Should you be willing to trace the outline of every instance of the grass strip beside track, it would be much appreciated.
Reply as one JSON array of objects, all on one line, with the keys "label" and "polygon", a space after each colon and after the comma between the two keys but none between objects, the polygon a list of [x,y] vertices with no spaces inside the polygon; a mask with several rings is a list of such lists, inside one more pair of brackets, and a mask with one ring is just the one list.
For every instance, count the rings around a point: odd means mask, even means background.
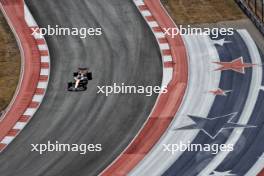
[{"label": "grass strip beside track", "polygon": [[0,112],[4,110],[8,105],[12,99],[13,96],[15,92],[19,79],[21,63],[19,48],[18,47],[14,36],[4,17],[2,13],[0,11]]},{"label": "grass strip beside track", "polygon": [[174,20],[178,25],[181,24],[190,24],[211,23],[216,23],[222,21],[236,20],[246,18],[244,14],[236,4],[233,0],[162,0],[162,2],[167,9]]}]

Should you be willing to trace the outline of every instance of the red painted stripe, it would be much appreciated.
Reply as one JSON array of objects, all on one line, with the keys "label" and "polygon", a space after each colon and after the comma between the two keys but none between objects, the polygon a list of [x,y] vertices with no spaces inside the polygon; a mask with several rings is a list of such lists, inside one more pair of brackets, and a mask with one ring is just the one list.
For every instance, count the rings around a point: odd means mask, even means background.
[{"label": "red painted stripe", "polygon": [[20,130],[16,129],[12,129],[8,132],[7,136],[16,136],[18,134]]},{"label": "red painted stripe", "polygon": [[167,50],[162,50],[162,55],[168,56],[166,55],[171,55],[171,50],[169,49],[165,49]]},{"label": "red painted stripe", "polygon": [[41,62],[41,68],[49,68],[49,63],[47,62]]},{"label": "red painted stripe", "polygon": [[158,25],[157,27],[152,27],[153,31],[156,32],[163,32],[162,27],[161,29]]},{"label": "red painted stripe", "polygon": [[28,108],[37,108],[39,106],[39,102],[36,102],[32,101],[29,106]]},{"label": "red painted stripe", "polygon": [[44,39],[36,39],[37,46],[38,45],[45,45],[46,44]]},{"label": "red painted stripe", "polygon": [[[139,133],[119,157],[108,167],[99,175],[106,176],[110,176],[114,175],[119,176],[124,176],[128,174],[144,157],[152,148],[157,142],[166,130],[171,122],[171,121],[180,107],[185,93],[188,81],[188,66],[187,55],[183,40],[180,35],[177,35],[174,39],[170,36],[166,36],[170,47],[173,52],[169,50],[163,50],[161,54],[171,54],[173,61],[173,70],[177,70],[173,72],[173,77],[167,88],[168,89],[168,93],[160,95],[155,107],[150,115],[148,120],[141,131]],[[143,0],[150,10],[150,11],[155,17],[161,28],[172,28],[176,27],[174,23],[161,5],[161,2],[157,0]]]},{"label": "red painted stripe", "polygon": [[41,82],[47,82],[48,80],[48,76],[44,75],[40,75],[39,80]]},{"label": "red painted stripe", "polygon": [[45,93],[45,89],[41,88],[37,88],[35,92],[35,94],[39,95],[43,95]]},{"label": "red painted stripe", "polygon": [[2,143],[0,143],[0,151],[2,151],[7,145]]},{"label": "red painted stripe", "polygon": [[165,38],[160,38],[159,37],[158,42],[162,44],[164,43],[168,43],[167,39]]},{"label": "red painted stripe", "polygon": [[145,17],[147,21],[152,22],[150,21],[155,21],[155,18],[152,16],[147,16]]},{"label": "red painted stripe", "polygon": [[167,68],[173,68],[174,64],[172,61],[166,61],[168,62],[164,62],[164,67]]},{"label": "red painted stripe", "polygon": [[40,50],[40,55],[43,56],[49,56],[49,54],[48,50]]},{"label": "red painted stripe", "polygon": [[257,175],[258,176],[264,176],[264,169]]},{"label": "red painted stripe", "polygon": [[30,118],[30,116],[22,115],[18,121],[19,122],[27,122]]},{"label": "red painted stripe", "polygon": [[[26,110],[31,102],[35,92],[39,80],[40,66],[40,54],[37,44],[36,46],[36,41],[32,35],[32,30],[29,28],[24,20],[24,2],[21,0],[16,0],[14,1],[10,1],[10,5],[3,5],[3,9],[5,12],[5,16],[8,20],[9,24],[14,28],[17,35],[21,42],[21,46],[24,55],[23,60],[24,64],[23,65],[27,68],[23,68],[24,72],[23,78],[21,81],[21,85],[19,88],[14,101],[9,110],[5,115],[0,124],[0,141],[8,134],[10,130],[14,127]],[[18,3],[21,3],[21,5],[18,6]]]},{"label": "red painted stripe", "polygon": [[138,7],[140,11],[148,10],[148,7],[145,5],[139,5]]}]

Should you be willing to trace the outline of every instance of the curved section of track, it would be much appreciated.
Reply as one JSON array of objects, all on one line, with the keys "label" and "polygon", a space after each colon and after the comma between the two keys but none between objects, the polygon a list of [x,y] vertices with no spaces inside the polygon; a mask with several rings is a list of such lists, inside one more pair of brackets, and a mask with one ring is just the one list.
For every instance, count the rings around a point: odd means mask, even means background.
[{"label": "curved section of track", "polygon": [[[102,27],[103,35],[99,37],[89,37],[85,39],[81,39],[76,36],[55,36],[46,38],[49,47],[52,67],[48,90],[39,110],[29,124],[20,135],[0,157],[0,173],[6,176],[18,175],[23,176],[33,175],[37,176],[41,175],[50,176],[58,175],[69,176],[79,176],[96,175],[112,161],[128,145],[148,116],[156,100],[156,96],[147,97],[140,95],[112,95],[108,97],[97,93],[96,85],[111,85],[115,82],[120,84],[124,82],[126,85],[161,86],[162,65],[158,48],[153,35],[148,28],[132,2],[123,0],[77,1],[66,0],[62,1],[38,0],[28,0],[26,2],[40,27],[59,25],[63,27]],[[62,143],[102,143],[103,151],[99,153],[88,153],[84,156],[76,153],[51,152],[41,156],[37,153],[31,152],[30,144],[47,143],[48,139],[53,142],[58,141]],[[72,72],[76,70],[79,66],[88,66],[93,73],[94,78],[90,83],[86,92],[73,93],[65,90],[66,83],[72,79]]]},{"label": "curved section of track", "polygon": [[29,27],[33,24],[36,26],[36,24],[33,18],[30,14],[27,8],[24,9],[24,0],[17,0],[11,1],[1,0],[0,3],[1,10],[5,16],[16,37],[18,43],[20,48],[22,63],[19,85],[18,84],[17,90],[13,99],[9,106],[7,111],[4,115],[0,122],[0,152],[2,152],[15,138],[26,125],[33,116],[38,108],[40,104],[43,99],[48,83],[50,62],[49,61],[49,54],[45,39],[41,36],[36,37],[31,35],[31,31]]},{"label": "curved section of track", "polygon": [[[139,0],[134,0],[135,3],[144,17],[146,21],[152,29],[159,43],[162,53],[165,70],[169,68],[173,70],[172,78],[167,87],[168,91],[166,94],[161,94],[158,99],[156,104],[148,120],[140,132],[122,154],[108,167],[100,174],[104,176],[121,175],[126,175],[146,156],[168,127],[182,103],[186,90],[188,79],[188,64],[185,46],[180,35],[178,35],[174,38],[165,34],[163,31],[164,28],[173,28],[177,27],[169,17],[167,14],[160,1],[146,0],[145,1]],[[161,41],[168,41],[169,48],[166,50],[162,50],[163,45]],[[168,53],[171,53],[172,59],[171,61],[166,61]],[[164,79],[168,74],[163,76]],[[157,24],[157,26],[153,26],[153,24]]]},{"label": "curved section of track", "polygon": [[173,122],[164,134],[160,140],[150,152],[138,165],[130,174],[132,176],[139,176],[150,175],[154,173],[154,175],[162,175],[171,164],[185,152],[176,151],[173,153],[164,151],[164,145],[176,144],[180,141],[187,144],[187,143],[192,141],[198,133],[198,131],[175,131],[175,129],[182,125],[190,123],[190,120],[185,116],[193,114],[203,117],[207,116],[216,97],[208,91],[218,89],[220,79],[221,72],[212,72],[212,70],[216,69],[215,65],[210,63],[219,61],[219,57],[213,43],[208,36],[184,36],[185,42],[189,55],[189,75],[188,88],[186,94],[185,99],[179,110],[175,116]]},{"label": "curved section of track", "polygon": [[[222,152],[217,155],[203,170],[199,175],[203,176],[204,175],[209,174],[215,170],[220,171],[229,171],[229,170],[238,175],[245,175],[248,170],[252,167],[254,162],[256,161],[263,151],[263,148],[259,140],[257,145],[252,142],[259,133],[259,128],[252,128],[254,129],[235,129],[230,135],[226,143],[231,143],[235,146],[233,152]],[[261,102],[262,96],[260,96],[260,90],[261,84],[263,81],[262,71],[263,72],[262,66],[262,62],[257,48],[253,40],[247,31],[243,30],[238,31],[240,36],[243,40],[248,49],[250,57],[253,63],[258,64],[258,66],[253,67],[252,72],[252,76],[249,90],[248,95],[245,106],[242,111],[240,117],[238,121],[239,123],[248,124],[246,123],[252,124],[258,127],[263,123],[259,117],[262,112],[258,107],[260,106]]]},{"label": "curved section of track", "polygon": [[[232,90],[227,97],[217,97],[215,102],[210,111],[208,118],[210,118],[232,113],[236,112],[238,113],[234,119],[233,118],[234,122],[240,122],[243,116],[242,116],[247,100],[250,96],[248,93],[252,90],[251,83],[252,71],[251,69],[247,69],[245,74],[237,73],[230,70],[222,72],[220,87],[226,90]],[[197,175],[200,171],[214,160],[215,155],[210,153],[202,152],[185,152],[185,154],[180,157],[163,175],[174,175],[193,176]],[[245,63],[252,63],[252,59],[249,52],[247,47],[240,35],[236,32],[234,36],[225,37],[225,41],[231,41],[231,43],[224,44],[223,46],[217,46],[217,50],[219,54],[221,62],[229,62],[233,60],[242,56]],[[227,141],[232,131],[230,130],[226,130],[219,135],[215,139],[211,139],[206,135],[200,132],[192,143],[197,144],[203,144],[224,143]],[[218,127],[216,126],[221,124],[216,124],[210,127],[213,129]],[[222,39],[223,37],[218,38]]]}]

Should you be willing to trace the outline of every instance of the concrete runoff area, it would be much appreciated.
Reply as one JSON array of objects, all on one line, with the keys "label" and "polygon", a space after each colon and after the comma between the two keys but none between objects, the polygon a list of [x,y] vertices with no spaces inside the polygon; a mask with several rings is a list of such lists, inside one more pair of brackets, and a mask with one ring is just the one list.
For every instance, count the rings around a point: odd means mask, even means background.
[{"label": "concrete runoff area", "polygon": [[248,30],[248,31],[256,43],[261,52],[264,53],[264,37],[258,30],[252,22],[247,17],[235,2],[234,0],[226,0],[222,1],[216,0],[192,0],[188,1],[180,0],[161,0],[164,5],[176,23],[176,24],[185,26],[190,25],[191,27],[218,28],[225,28],[244,29]]},{"label": "concrete runoff area", "polygon": [[[71,176],[90,176],[97,175],[121,153],[134,137],[145,122],[155,103],[157,95],[149,96],[134,94],[118,94],[107,97],[102,94],[97,94],[97,86],[110,85],[114,83],[139,86],[160,86],[162,78],[162,62],[158,46],[153,35],[131,0],[100,0],[96,1],[92,0],[78,1],[66,0],[62,1],[40,0],[25,0],[40,27],[47,27],[47,25],[66,27],[102,27],[103,36],[91,36],[81,40],[78,36],[54,36],[46,37],[51,57],[51,76],[46,96],[38,111],[28,125],[11,145],[0,156],[0,172],[6,176],[18,175],[23,176],[52,176],[56,175]],[[89,152],[85,155],[81,155],[77,152],[49,152],[42,155],[36,152],[31,152],[31,144],[46,144],[49,140],[54,143],[57,141],[68,144],[74,143],[79,144],[102,144],[104,150],[100,152]],[[66,91],[67,82],[73,79],[72,74],[79,67],[89,67],[93,74],[93,80],[89,82],[87,92],[70,92]]]},{"label": "concrete runoff area", "polygon": [[1,117],[1,112],[4,111],[10,102],[15,92],[19,80],[21,60],[20,53],[15,37],[7,23],[6,20],[1,12],[0,13],[0,115]]},{"label": "concrete runoff area", "polygon": [[255,26],[250,19],[243,19],[239,20],[231,21],[226,21],[215,23],[209,23],[192,25],[192,27],[199,27],[220,28],[228,28],[241,29],[245,29],[249,32],[251,36],[254,40],[255,41],[257,46],[262,54],[264,53],[264,37]]}]

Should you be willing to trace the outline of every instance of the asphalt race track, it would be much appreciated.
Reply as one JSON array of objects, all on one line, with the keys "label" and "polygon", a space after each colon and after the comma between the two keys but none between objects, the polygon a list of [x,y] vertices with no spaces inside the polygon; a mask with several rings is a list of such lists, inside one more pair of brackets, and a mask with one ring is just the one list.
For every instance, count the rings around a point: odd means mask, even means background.
[{"label": "asphalt race track", "polygon": [[[238,117],[245,118],[243,112],[249,107],[245,107],[246,100],[252,97],[252,93],[250,93],[250,86],[252,74],[252,69],[247,69],[245,74],[238,73],[229,71],[223,71],[221,76],[220,87],[225,90],[233,90],[227,97],[216,97],[215,103],[212,108],[209,114],[209,118],[235,112],[238,112],[237,116],[233,119],[234,123],[238,121]],[[196,175],[205,167],[210,163],[214,164],[214,161],[212,159],[214,156],[210,154],[198,152],[186,152],[186,154],[182,155],[167,171],[164,175],[175,175],[175,173],[186,176]],[[243,56],[245,63],[252,63],[251,56],[244,41],[237,32],[234,36],[226,37],[226,41],[232,41],[232,43],[226,44],[222,47],[217,45],[217,48],[221,61],[228,62],[238,57]],[[227,171],[235,169],[229,166],[236,165],[237,161],[244,153],[247,148],[243,143],[242,140],[246,140],[243,135],[240,140],[234,149],[236,152],[232,153],[236,156],[231,156],[232,160],[228,162],[228,167],[226,168],[221,167],[220,171]],[[204,135],[205,134],[200,133],[192,143],[197,143],[201,144],[208,143],[225,143],[230,135],[231,130],[226,130],[223,134],[218,136],[215,140],[212,140]],[[253,128],[254,129],[244,129],[245,133],[255,134],[257,129]],[[245,171],[240,171],[238,172],[234,172],[244,175]],[[250,122],[249,124],[257,125],[258,124]],[[212,126],[213,129],[217,126]],[[246,137],[247,140],[251,138]],[[244,149],[240,151],[241,147]],[[244,168],[238,167],[242,170]],[[230,157],[227,158],[230,160]],[[251,143],[250,141],[247,142]]]},{"label": "asphalt race track", "polygon": [[[40,108],[26,128],[21,133],[17,139],[1,154],[0,163],[0,174],[6,176],[12,176],[16,175],[23,176],[89,176],[96,175],[115,159],[129,143],[144,123],[155,103],[156,95],[149,97],[142,95],[121,94],[108,96],[97,94],[97,86],[111,85],[115,82],[119,84],[150,86],[161,85],[162,73],[162,64],[158,47],[152,33],[134,5],[131,0],[65,0],[61,1],[49,0],[27,0],[26,2],[40,27],[54,26],[58,25],[62,27],[103,27],[103,36],[94,36],[81,39],[77,36],[55,36],[46,38],[49,47],[51,58],[51,75],[47,94]],[[74,152],[65,153],[61,152],[51,152],[41,156],[37,153],[30,152],[31,148],[30,144],[45,143],[49,140],[53,142],[57,141],[70,144],[75,143],[101,143],[103,147],[103,152],[91,152],[85,155]],[[72,79],[72,72],[79,67],[90,67],[94,78],[89,84],[87,92],[66,92],[66,83]]]},{"label": "asphalt race track", "polygon": [[[181,131],[172,132],[179,127],[185,125],[177,125],[177,120],[182,122],[182,124],[192,124],[187,122],[186,114],[207,118],[214,118],[233,113],[237,113],[232,122],[257,126],[263,123],[261,119],[262,111],[260,107],[262,103],[261,99],[258,95],[261,84],[262,76],[262,72],[261,61],[254,43],[247,31],[243,30],[239,30],[235,35],[227,37],[220,37],[214,40],[210,39],[205,40],[201,37],[185,37],[185,42],[189,52],[189,65],[190,69],[189,88],[186,99],[182,106],[185,111],[179,110],[174,123],[152,151],[145,158],[130,174],[134,176],[155,174],[153,175],[188,176],[206,176],[212,174],[213,170],[223,172],[230,171],[241,176],[246,174],[246,173],[258,158],[263,150],[258,144],[262,136],[260,128],[255,128],[228,130],[223,130],[216,138],[212,139],[203,132],[196,130],[185,130],[180,134]],[[188,140],[195,144],[210,144],[233,143],[235,147],[233,152],[221,152],[215,155],[205,151],[177,151],[173,154],[164,152],[163,144],[176,144],[178,140],[186,144]],[[246,68],[244,74],[229,70],[223,71],[213,71],[221,66],[214,63],[217,57],[222,62],[230,62],[243,56],[243,62],[258,64],[251,68]],[[215,90],[215,88],[220,88],[224,90],[232,90],[224,96],[215,96],[215,99],[210,100],[207,96],[209,90]],[[217,77],[212,77],[214,81],[204,78],[213,73],[222,74]],[[210,130],[218,129],[221,123],[210,124]],[[197,98],[202,101],[199,105],[194,103]],[[217,43],[223,39],[227,42],[222,45]],[[197,69],[203,73],[202,75],[194,71]],[[260,138],[254,142],[254,136]],[[218,85],[212,86],[211,81]],[[253,149],[255,154],[250,156]],[[198,46],[203,46],[201,51]],[[192,98],[188,102],[188,96]],[[210,67],[216,65],[215,69]],[[184,108],[186,102],[188,107]],[[249,154],[244,158],[245,153]],[[205,89],[200,88],[205,85]],[[203,108],[208,110],[203,112]],[[255,108],[255,102],[258,102]],[[253,110],[255,111],[251,116]],[[247,167],[240,167],[242,165]],[[197,108],[196,111],[193,107]]]},{"label": "asphalt race track", "polygon": [[132,176],[140,176],[151,175],[155,172],[155,175],[162,175],[171,164],[185,152],[183,151],[177,151],[173,154],[170,152],[164,152],[164,148],[163,144],[172,144],[180,142],[186,143],[193,140],[199,131],[197,130],[194,131],[192,130],[175,131],[175,129],[186,124],[192,123],[186,116],[189,114],[193,114],[198,115],[202,117],[207,116],[213,104],[215,99],[214,95],[208,92],[209,90],[213,90],[218,87],[220,81],[221,73],[219,72],[213,72],[217,67],[211,62],[219,62],[219,57],[215,47],[211,41],[210,37],[206,36],[184,36],[186,47],[188,51],[189,56],[188,61],[189,71],[188,88],[186,92],[186,96],[180,108],[176,114],[173,121],[170,126],[159,141],[152,150],[130,174]]},{"label": "asphalt race track", "polygon": [[[230,155],[218,166],[217,170],[230,170],[232,169],[234,173],[239,173],[239,175],[246,175],[246,173],[249,175],[255,175],[247,173],[254,164],[260,157],[263,152],[263,140],[259,140],[264,138],[263,137],[263,126],[262,128],[263,120],[263,108],[260,107],[263,105],[263,100],[264,96],[263,91],[259,91],[256,103],[250,118],[249,124],[253,124],[259,127],[254,130],[245,130],[239,140],[237,144],[237,148],[241,148],[236,152],[230,153]],[[256,53],[255,58],[259,57],[257,53],[254,49],[252,52]],[[246,40],[249,44],[251,39],[247,37]],[[263,84],[264,80],[262,75],[261,83]],[[262,74],[263,70],[260,66],[260,68]],[[263,57],[262,59],[261,63],[262,61],[263,63]],[[239,167],[242,165],[244,167]]]}]

